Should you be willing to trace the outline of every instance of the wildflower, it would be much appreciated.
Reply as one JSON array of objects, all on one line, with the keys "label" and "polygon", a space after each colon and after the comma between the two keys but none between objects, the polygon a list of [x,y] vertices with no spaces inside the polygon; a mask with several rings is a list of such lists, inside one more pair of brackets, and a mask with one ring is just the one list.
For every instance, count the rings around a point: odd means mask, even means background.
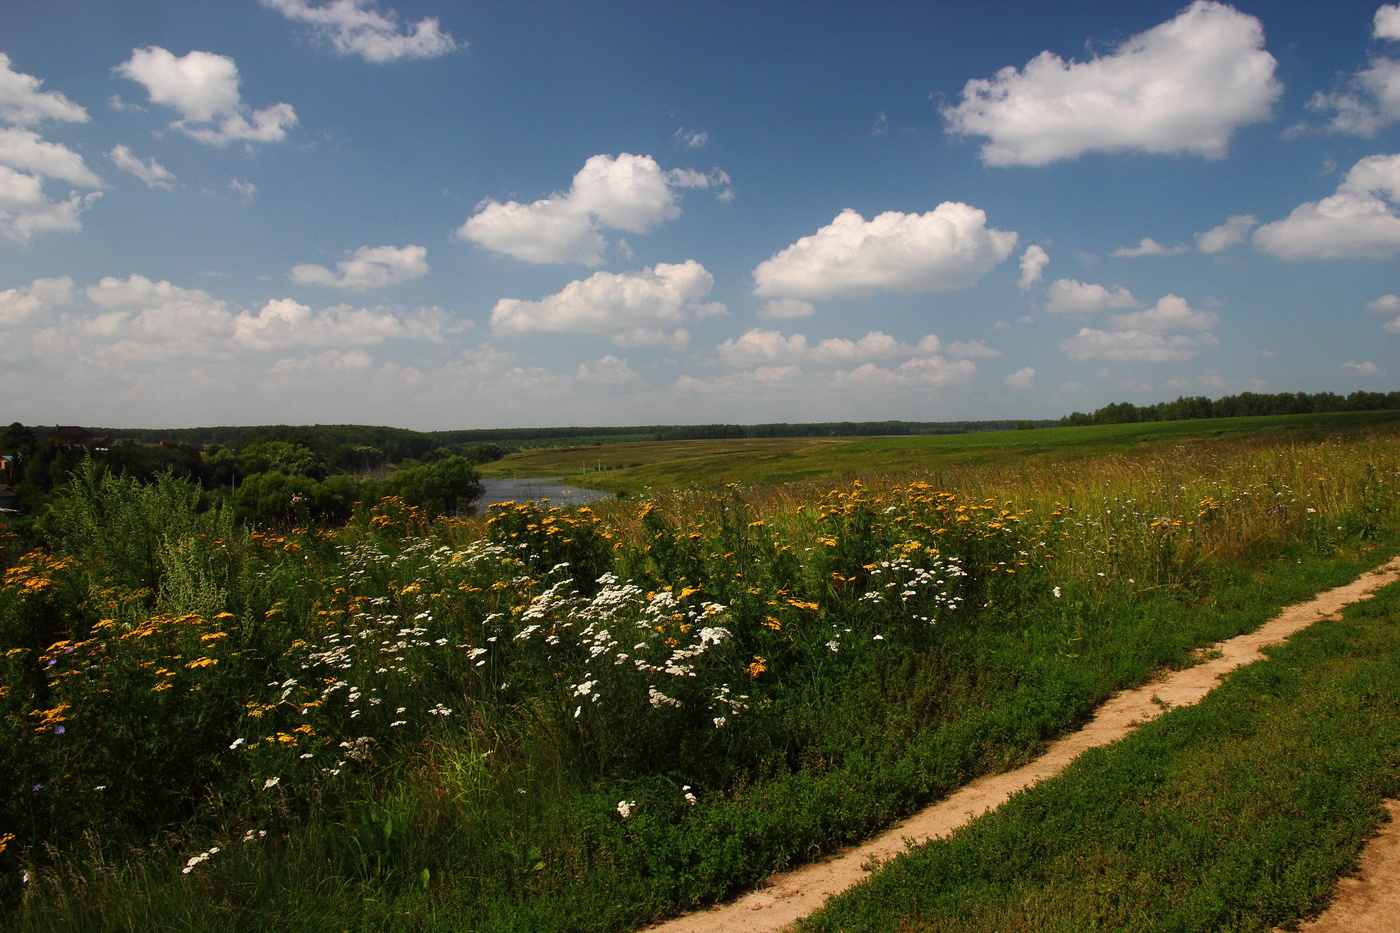
[{"label": "wildflower", "polygon": [[276,786],[280,783],[280,776],[275,776],[264,781],[263,789],[269,789]]},{"label": "wildflower", "polygon": [[694,806],[697,802],[697,797],[691,790],[690,785],[686,785],[681,788],[684,793],[684,798],[689,806]]},{"label": "wildflower", "polygon": [[53,731],[55,735],[61,735],[65,734],[66,728],[61,725],[57,725]]},{"label": "wildflower", "polygon": [[1052,591],[1054,596],[1057,598],[1061,598],[1061,589],[1059,586],[1055,586]]},{"label": "wildflower", "polygon": [[625,801],[619,801],[616,810],[624,820],[630,818],[632,811],[637,805],[635,801]]},{"label": "wildflower", "polygon": [[245,738],[240,737],[237,738],[228,746],[230,750],[235,750],[241,745],[245,743]]}]

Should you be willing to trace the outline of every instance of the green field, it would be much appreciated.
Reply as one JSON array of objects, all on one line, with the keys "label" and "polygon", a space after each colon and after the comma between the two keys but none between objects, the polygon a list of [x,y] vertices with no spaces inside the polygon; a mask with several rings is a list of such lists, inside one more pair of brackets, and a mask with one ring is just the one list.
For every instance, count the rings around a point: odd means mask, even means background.
[{"label": "green field", "polygon": [[728,483],[775,484],[809,481],[840,482],[886,474],[931,473],[980,465],[1023,466],[1137,451],[1159,444],[1198,444],[1234,438],[1266,443],[1287,438],[1300,442],[1400,424],[1400,412],[1347,412],[1317,414],[1054,428],[962,434],[873,438],[785,438],[667,441],[608,444],[527,451],[481,467],[482,476],[563,476],[576,485],[637,495],[687,488],[715,488]]},{"label": "green field", "polygon": [[[1391,412],[847,441],[684,442],[541,452],[496,466],[559,475],[570,455],[623,465],[595,476],[636,482],[634,495],[571,511],[515,503],[469,519],[430,519],[399,499],[362,504],[342,527],[240,528],[227,508],[202,509],[199,488],[170,476],[149,485],[84,467],[29,540],[0,535],[0,928],[19,931],[290,930],[618,933],[731,897],[775,872],[857,841],[978,776],[1026,763],[1116,691],[1193,662],[1200,647],[1255,628],[1282,607],[1352,578],[1400,550],[1400,423]],[[1291,730],[1249,714],[1267,704],[1246,694],[1227,726],[1185,726],[1183,735],[1107,779],[1094,770],[1053,820],[969,833],[975,852],[937,850],[930,864],[1001,871],[972,884],[988,929],[1021,929],[1046,897],[1065,903],[1063,930],[1081,914],[1130,929],[1210,929],[1297,916],[1354,856],[1373,794],[1400,781],[1390,721],[1372,715],[1374,739],[1324,724],[1295,743],[1211,739]],[[1325,793],[1350,794],[1341,835],[1312,832],[1331,856],[1302,855],[1311,884],[1262,885],[1246,868],[1272,865],[1268,852],[1219,867],[1244,899],[1217,910],[1217,885],[1163,924],[1072,900],[1075,866],[1093,867],[1104,886],[1143,886],[1107,865],[1139,843],[1132,812],[1198,826],[1220,812],[1263,821],[1296,775],[1268,770],[1308,756],[1365,767],[1328,769]],[[921,896],[956,882],[895,873],[883,898],[824,928],[864,929],[872,912],[897,918],[895,929],[962,929]],[[1326,689],[1330,717],[1395,694],[1386,660]],[[1326,650],[1391,658],[1384,632]],[[1220,796],[1218,773],[1263,775]],[[1131,790],[1164,786],[1162,773],[1185,777],[1138,803]],[[1263,711],[1284,724],[1300,721],[1286,702]],[[1146,864],[1180,865],[1181,849],[1169,847]],[[1095,808],[1097,781],[1122,805]],[[1035,851],[1015,847],[1024,826]]]}]

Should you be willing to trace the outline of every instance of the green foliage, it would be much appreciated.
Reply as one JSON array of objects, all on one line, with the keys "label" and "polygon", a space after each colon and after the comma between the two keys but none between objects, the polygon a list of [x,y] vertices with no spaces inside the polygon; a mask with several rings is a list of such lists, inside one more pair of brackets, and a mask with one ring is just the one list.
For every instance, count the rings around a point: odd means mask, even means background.
[{"label": "green foliage", "polygon": [[266,471],[243,481],[249,509],[289,510],[255,533],[240,532],[228,507],[202,510],[198,487],[167,475],[150,486],[86,463],[53,513],[53,548],[12,555],[0,593],[0,775],[0,835],[14,833],[0,857],[0,915],[9,928],[402,928],[406,916],[423,929],[619,930],[729,894],[773,870],[833,850],[975,776],[1028,758],[1114,691],[1184,661],[1196,647],[1252,627],[1281,603],[1362,564],[1339,553],[1394,538],[1400,513],[1400,442],[1369,436],[1320,444],[1174,450],[1020,475],[986,473],[975,492],[904,479],[813,490],[740,487],[574,510],[508,503],[482,519],[433,516],[452,504],[432,483],[464,481],[470,468],[453,456],[399,471],[405,496],[362,500],[346,526],[316,529],[303,521],[324,481]]}]

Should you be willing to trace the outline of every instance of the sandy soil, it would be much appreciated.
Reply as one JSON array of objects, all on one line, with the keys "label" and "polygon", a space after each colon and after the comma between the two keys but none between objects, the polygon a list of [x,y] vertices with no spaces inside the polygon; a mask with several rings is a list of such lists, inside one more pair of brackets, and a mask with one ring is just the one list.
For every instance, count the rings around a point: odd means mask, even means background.
[{"label": "sandy soil", "polygon": [[[1263,658],[1262,647],[1278,644],[1319,619],[1337,616],[1345,605],[1368,597],[1378,587],[1400,579],[1399,558],[1347,585],[1323,592],[1305,604],[1290,607],[1259,629],[1218,644],[1203,652],[1204,662],[1121,694],[1107,701],[1084,728],[1051,744],[1044,755],[1020,769],[979,779],[864,844],[840,852],[824,861],[770,877],[766,886],[725,905],[686,915],[648,929],[647,933],[775,933],[817,909],[828,898],[860,882],[878,863],[904,852],[907,847],[945,836],[1008,800],[1014,793],[1060,772],[1081,752],[1116,740],[1170,708],[1195,704],[1217,685],[1220,677],[1240,666]],[[1361,881],[1344,880],[1335,904],[1308,930],[1326,933],[1333,931],[1400,931],[1400,833],[1389,832],[1371,844],[1366,857],[1379,847],[1390,861],[1370,867],[1363,861]],[[1343,909],[1354,912],[1345,919],[1332,919]]]}]

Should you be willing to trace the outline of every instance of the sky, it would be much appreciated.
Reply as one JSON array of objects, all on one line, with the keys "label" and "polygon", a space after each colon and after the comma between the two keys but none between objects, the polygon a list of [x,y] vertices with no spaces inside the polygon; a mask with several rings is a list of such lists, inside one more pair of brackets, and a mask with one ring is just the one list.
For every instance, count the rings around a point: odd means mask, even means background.
[{"label": "sky", "polygon": [[1345,2],[911,2],[516,0],[507,3],[418,0],[66,0],[62,4],[0,0],[0,422],[130,427],[322,423],[382,424],[424,430],[552,426],[1053,418],[1110,404],[1253,392],[1394,391],[1400,380],[1400,6]]}]

